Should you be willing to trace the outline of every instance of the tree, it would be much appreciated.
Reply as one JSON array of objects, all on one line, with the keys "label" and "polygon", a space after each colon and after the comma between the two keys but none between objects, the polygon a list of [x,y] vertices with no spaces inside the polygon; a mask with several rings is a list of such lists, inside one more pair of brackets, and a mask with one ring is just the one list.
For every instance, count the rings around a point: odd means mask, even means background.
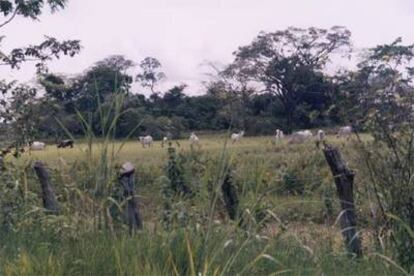
[{"label": "tree", "polygon": [[96,63],[82,75],[78,76],[73,82],[72,87],[74,98],[77,108],[82,111],[96,112],[99,102],[103,103],[107,98],[111,98],[113,94],[122,93],[126,94],[129,93],[133,79],[126,71],[133,66],[133,62],[121,56],[111,56]]},{"label": "tree", "polygon": [[[0,91],[1,89],[0,101],[1,107],[0,118],[3,124],[11,124],[12,126],[16,146],[22,145],[33,139],[36,134],[35,127],[38,117],[36,111],[37,101],[35,97],[37,93],[36,89],[23,85],[18,85],[16,81],[8,82],[4,80],[0,80]],[[0,49],[0,65],[18,69],[23,63],[32,61],[34,62],[38,72],[43,74],[47,71],[46,62],[54,58],[59,58],[64,55],[71,56],[78,54],[81,48],[79,40],[69,40],[59,41],[52,37],[45,37],[44,41],[37,45],[31,45],[13,49],[8,54]],[[53,12],[55,12],[66,7],[67,0],[34,0],[30,1],[14,0],[0,0],[0,29],[11,23],[15,19],[19,17],[37,20],[47,7]],[[55,84],[59,86],[59,81],[55,78]],[[0,44],[5,38],[3,35],[0,39]]]},{"label": "tree", "polygon": [[0,111],[0,116],[3,124],[13,124],[11,136],[12,136],[16,147],[21,147],[33,139],[37,133],[36,132],[36,123],[37,119],[36,110],[36,98],[37,90],[26,85],[20,85],[15,82],[9,83],[2,81],[0,84],[0,90],[2,91],[3,97],[6,97],[6,93],[11,95],[10,96],[0,101],[1,106]]},{"label": "tree", "polygon": [[398,259],[401,265],[409,271],[413,268],[414,260],[414,241],[412,233],[414,226],[414,187],[413,183],[414,171],[414,116],[413,112],[414,102],[414,89],[412,81],[414,76],[414,44],[403,45],[401,37],[389,44],[379,45],[368,50],[364,58],[358,65],[358,71],[353,74],[349,82],[353,83],[352,88],[357,88],[360,93],[355,93],[359,108],[363,108],[364,112],[360,113],[361,117],[357,125],[361,125],[371,132],[374,138],[372,145],[364,142],[362,149],[364,164],[371,178],[370,190],[376,199],[387,228],[391,227],[392,243],[395,247]]},{"label": "tree", "polygon": [[111,68],[117,71],[124,73],[129,69],[134,67],[135,63],[131,60],[127,59],[125,56],[119,55],[112,55],[108,57],[107,57],[102,60],[97,62],[95,65],[97,67],[102,67]]},{"label": "tree", "polygon": [[185,105],[185,101],[186,95],[184,94],[184,90],[188,86],[184,84],[177,86],[175,86],[167,91],[163,96],[160,102],[161,108],[162,108],[162,112],[164,116],[181,115],[182,115],[180,111],[181,107]]},{"label": "tree", "polygon": [[45,90],[47,98],[56,100],[56,101],[60,103],[64,103],[64,101],[70,99],[70,97],[68,94],[68,84],[67,86],[66,81],[63,76],[59,76],[54,74],[46,74],[41,77],[40,77],[38,81],[39,83]]},{"label": "tree", "polygon": [[141,73],[136,76],[136,80],[141,83],[142,88],[143,87],[148,87],[152,93],[153,94],[158,93],[155,89],[156,85],[162,80],[166,78],[166,76],[161,70],[160,72],[161,67],[161,63],[155,58],[151,57],[146,57],[145,59],[141,61],[140,65],[139,65],[142,71]]},{"label": "tree", "polygon": [[390,44],[380,45],[368,50],[366,56],[358,65],[358,70],[353,79],[357,88],[364,88],[357,94],[359,102],[364,106],[365,114],[365,118],[374,118],[375,120],[368,119],[366,122],[370,124],[375,123],[372,127],[377,128],[379,127],[384,128],[392,125],[393,129],[403,127],[413,123],[412,110],[414,102],[412,82],[414,75],[414,65],[412,61],[414,57],[414,44],[410,45],[401,45],[402,40],[399,38]]},{"label": "tree", "polygon": [[328,30],[311,27],[307,29],[303,29],[291,27],[283,31],[278,31],[271,33],[260,33],[256,39],[249,45],[241,47],[234,53],[235,61],[225,69],[222,74],[226,76],[235,76],[244,83],[252,83],[257,86],[262,86],[264,91],[274,94],[283,106],[286,114],[286,126],[288,131],[292,130],[294,116],[298,106],[303,100],[304,96],[308,98],[314,95],[327,93],[328,86],[324,84],[323,69],[334,53],[347,53],[350,49],[350,31],[343,27],[335,26]]},{"label": "tree", "polygon": [[[13,49],[8,54],[0,50],[0,65],[6,65],[12,68],[18,68],[23,62],[32,61],[36,62],[36,67],[39,72],[43,72],[47,71],[45,63],[54,58],[59,58],[63,55],[73,56],[80,52],[81,47],[79,40],[65,40],[61,42],[54,38],[46,36],[44,41],[37,45],[31,45]],[[34,20],[38,20],[44,10],[45,6],[49,7],[53,13],[66,7],[67,0],[37,0],[33,1],[11,0],[0,0],[0,13],[4,19],[0,25],[0,29],[9,24],[18,16]],[[0,44],[5,37],[2,36],[0,39]]]}]

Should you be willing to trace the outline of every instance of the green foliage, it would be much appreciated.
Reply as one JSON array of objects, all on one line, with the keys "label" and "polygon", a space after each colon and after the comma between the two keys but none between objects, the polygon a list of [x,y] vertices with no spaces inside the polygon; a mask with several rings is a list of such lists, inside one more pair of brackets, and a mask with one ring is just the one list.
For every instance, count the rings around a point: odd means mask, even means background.
[{"label": "green foliage", "polygon": [[[118,275],[128,274],[139,275],[165,275],[169,274],[188,275],[212,275],[216,274],[229,275],[243,275],[281,273],[291,275],[311,274],[364,275],[405,275],[393,265],[389,265],[379,257],[374,255],[357,262],[342,255],[329,254],[333,247],[326,246],[315,252],[310,251],[292,236],[268,240],[264,237],[254,237],[246,238],[240,235],[236,235],[230,238],[224,229],[217,228],[207,248],[202,247],[204,232],[173,231],[168,234],[155,234],[147,232],[135,236],[121,235],[115,236],[105,233],[90,235],[75,240],[63,239],[50,239],[50,233],[40,231],[30,234],[21,233],[7,235],[0,251],[0,262],[1,272],[7,275],[63,275],[67,274],[76,275],[101,275],[105,274]],[[21,248],[17,252],[14,248]]]},{"label": "green foliage", "polygon": [[[360,143],[362,163],[370,176],[371,192],[376,200],[383,219],[392,230],[393,242],[400,263],[408,270],[412,270],[414,262],[414,238],[407,229],[414,229],[414,186],[412,180],[414,164],[414,147],[413,116],[412,109],[414,102],[412,95],[414,90],[411,84],[414,52],[413,54],[413,45],[400,45],[402,40],[398,39],[389,45],[381,45],[371,49],[364,60],[359,65],[358,77],[364,81],[366,87],[361,94],[360,99],[366,109],[360,121],[363,127],[369,130],[374,137],[374,142],[370,144]],[[387,212],[397,217],[402,221],[391,220],[386,216]]]},{"label": "green foliage", "polygon": [[[35,119],[37,114],[35,101],[36,89],[23,85],[16,85],[16,82],[7,83],[6,81],[0,79],[1,99],[0,101],[1,107],[0,119],[2,123],[11,124],[14,130],[13,137],[7,137],[11,140],[18,146],[26,143],[35,137]],[[13,69],[19,68],[23,63],[34,61],[38,74],[45,74],[47,71],[46,63],[53,59],[58,59],[63,56],[68,56],[72,57],[80,52],[81,47],[79,40],[66,40],[60,41],[55,38],[46,36],[42,43],[35,45],[30,45],[12,49],[8,54],[0,49],[0,66],[8,66]],[[28,1],[16,0],[12,1],[8,0],[0,0],[0,13],[2,17],[0,24],[0,29],[12,22],[17,17],[29,18],[33,20],[38,20],[46,6],[53,12],[64,9],[66,5],[67,0],[36,0]],[[57,85],[60,84],[58,79],[49,79]],[[2,43],[5,37],[1,36],[0,41]]]},{"label": "green foliage", "polygon": [[186,182],[184,176],[183,168],[183,164],[182,160],[180,156],[176,154],[175,148],[170,146],[168,149],[169,159],[166,168],[166,174],[170,182],[171,188],[173,192],[177,195],[189,196],[193,193],[191,189]]},{"label": "green foliage", "polygon": [[1,84],[4,88],[0,103],[1,108],[0,115],[3,124],[12,126],[11,130],[8,134],[7,140],[13,141],[16,147],[20,147],[24,146],[34,138],[37,133],[36,125],[37,121],[36,115],[36,98],[37,90],[26,85],[19,85],[14,82],[9,83],[5,82]]},{"label": "green foliage", "polygon": [[[0,187],[9,184],[12,189],[7,193],[3,190],[0,197],[0,202],[6,206],[9,199],[15,204],[11,217],[0,215],[2,220],[8,223],[1,235],[5,239],[0,249],[0,261],[1,273],[33,274],[46,272],[55,274],[122,273],[127,266],[129,273],[155,274],[190,273],[194,270],[204,274],[215,273],[232,274],[268,274],[277,271],[292,273],[338,273],[338,266],[347,273],[363,274],[381,272],[396,274],[400,269],[374,255],[370,255],[356,263],[344,256],[339,230],[324,224],[322,213],[323,203],[318,192],[304,176],[317,170],[319,178],[326,174],[327,169],[320,156],[308,145],[291,146],[283,145],[263,147],[265,138],[246,138],[241,145],[231,145],[224,150],[226,158],[222,159],[222,141],[217,137],[203,138],[209,146],[208,150],[190,150],[188,142],[181,140],[181,150],[173,154],[182,179],[196,191],[192,198],[183,197],[173,191],[163,163],[171,157],[161,148],[143,149],[135,142],[130,141],[118,155],[112,155],[112,147],[116,153],[123,143],[112,144],[113,131],[107,140],[93,140],[91,149],[84,143],[77,143],[76,148],[57,152],[55,148],[33,154],[33,158],[41,158],[48,161],[51,178],[62,212],[59,216],[50,216],[44,213],[41,205],[39,185],[26,158],[5,160],[13,176],[2,174],[8,182],[0,181]],[[124,224],[123,214],[125,203],[116,195],[121,193],[116,177],[117,163],[126,158],[133,161],[137,168],[137,192],[146,228],[136,235],[130,236]],[[239,206],[243,219],[242,227],[229,221],[222,202],[220,188],[230,160],[233,168],[232,181],[238,185]],[[278,180],[285,170],[280,166],[293,167],[299,177],[305,180],[306,193],[299,196],[286,196],[275,191],[279,184]],[[295,164],[303,155],[309,158],[296,168]],[[95,193],[96,182],[105,188]],[[322,184],[334,186],[331,178]],[[216,206],[210,204],[217,194]],[[369,237],[365,245],[372,249]],[[13,167],[9,162],[17,163],[19,167]],[[107,153],[108,159],[102,157]]]},{"label": "green foliage", "polygon": [[303,194],[304,192],[305,187],[304,185],[304,181],[298,178],[294,173],[295,172],[286,172],[283,176],[283,177],[282,181],[283,185],[281,190],[285,193],[294,195]]},{"label": "green foliage", "polygon": [[332,85],[321,71],[329,60],[332,55],[339,52],[348,51],[350,47],[350,31],[343,27],[334,26],[329,30],[314,28],[303,29],[292,27],[285,30],[268,33],[263,32],[249,45],[240,48],[235,53],[235,60],[223,71],[223,75],[240,82],[244,90],[252,80],[263,85],[265,91],[272,93],[283,107],[286,114],[286,127],[288,131],[292,130],[294,123],[294,116],[298,116],[299,106],[305,104],[312,105],[312,110],[325,110],[331,103],[329,93],[332,89]]},{"label": "green foliage", "polygon": [[34,20],[38,19],[39,16],[43,11],[44,6],[48,6],[51,11],[57,11],[66,7],[67,0],[51,0],[43,1],[45,0],[28,1],[24,1],[16,0],[12,1],[8,0],[0,0],[0,11],[4,16],[8,16],[10,14],[16,14],[21,16],[30,18]]}]

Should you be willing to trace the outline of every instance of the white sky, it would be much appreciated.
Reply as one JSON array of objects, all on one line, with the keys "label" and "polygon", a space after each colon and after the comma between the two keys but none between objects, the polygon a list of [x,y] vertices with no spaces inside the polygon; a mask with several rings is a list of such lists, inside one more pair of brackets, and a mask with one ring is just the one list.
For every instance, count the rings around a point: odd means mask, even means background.
[{"label": "white sky", "polygon": [[[17,19],[3,29],[1,35],[6,35],[6,39],[2,45],[3,49],[40,42],[45,34],[62,39],[80,39],[84,48],[79,56],[72,58],[65,58],[49,63],[51,71],[70,74],[80,73],[93,63],[109,55],[122,54],[137,62],[147,56],[154,56],[160,60],[168,79],[163,83],[164,89],[175,84],[188,83],[187,93],[202,93],[201,80],[207,78],[204,74],[208,69],[201,65],[207,61],[224,64],[232,61],[232,53],[239,46],[247,44],[262,30],[269,31],[284,29],[289,26],[305,27],[312,26],[328,28],[334,25],[342,25],[347,27],[353,32],[353,41],[356,48],[368,47],[390,42],[401,35],[406,43],[414,43],[414,0],[241,0],[79,0],[69,0],[68,7],[55,15],[42,15],[40,23],[25,19]],[[33,77],[34,69],[30,64],[18,71],[0,67],[0,74],[4,77],[27,81]]]}]

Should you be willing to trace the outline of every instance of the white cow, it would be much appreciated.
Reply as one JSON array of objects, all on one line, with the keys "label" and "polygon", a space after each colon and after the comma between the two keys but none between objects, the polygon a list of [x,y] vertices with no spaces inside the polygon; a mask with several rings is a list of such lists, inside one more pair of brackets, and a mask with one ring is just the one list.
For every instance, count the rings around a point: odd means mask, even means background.
[{"label": "white cow", "polygon": [[322,130],[320,128],[317,132],[317,137],[316,137],[318,142],[321,142],[325,141],[326,137],[326,133]]},{"label": "white cow", "polygon": [[189,139],[190,145],[191,146],[196,145],[200,146],[199,141],[199,139],[193,131],[190,135]]},{"label": "white cow", "polygon": [[231,136],[232,143],[238,142],[244,135],[244,131],[240,131],[239,133],[233,133]]},{"label": "white cow", "polygon": [[146,136],[139,136],[139,140],[143,147],[145,148],[147,145],[147,147],[151,147],[153,143],[153,139],[152,136],[148,135]]},{"label": "white cow", "polygon": [[167,136],[164,136],[161,142],[161,146],[164,147],[164,146],[168,141],[169,140]]},{"label": "white cow", "polygon": [[313,136],[312,132],[309,130],[301,130],[303,131],[298,131],[292,134],[289,141],[289,144],[296,143],[302,143],[306,141],[311,139]]},{"label": "white cow", "polygon": [[275,136],[275,140],[276,142],[283,139],[284,138],[284,134],[282,130],[278,129],[276,129]]},{"label": "white cow", "polygon": [[30,149],[33,150],[44,150],[46,146],[47,145],[43,142],[35,141],[30,145]]},{"label": "white cow", "polygon": [[347,137],[345,138],[349,139],[352,133],[352,127],[350,126],[343,126],[345,127],[341,127],[338,132],[336,136],[338,138]]}]

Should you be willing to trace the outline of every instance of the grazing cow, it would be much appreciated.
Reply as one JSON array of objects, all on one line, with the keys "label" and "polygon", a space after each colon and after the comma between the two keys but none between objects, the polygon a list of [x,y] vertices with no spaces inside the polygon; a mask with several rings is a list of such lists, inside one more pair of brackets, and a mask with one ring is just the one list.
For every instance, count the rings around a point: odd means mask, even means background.
[{"label": "grazing cow", "polygon": [[167,136],[164,136],[161,142],[161,147],[165,147],[164,146],[168,141],[169,140]]},{"label": "grazing cow", "polygon": [[43,142],[35,141],[32,144],[31,142],[30,149],[30,150],[34,150],[32,151],[39,150],[44,150],[46,146],[47,145]]},{"label": "grazing cow", "polygon": [[316,145],[318,149],[320,148],[320,144],[325,142],[326,137],[326,133],[322,130],[320,128],[317,132],[316,139]]},{"label": "grazing cow", "polygon": [[326,137],[326,133],[322,130],[320,128],[317,132],[317,140],[318,142],[322,142],[325,141]]},{"label": "grazing cow", "polygon": [[189,140],[190,142],[190,146],[196,145],[200,146],[199,141],[199,139],[193,131],[190,135]]},{"label": "grazing cow", "polygon": [[278,129],[276,129],[275,136],[275,140],[276,142],[282,140],[284,138],[284,134],[282,130]]},{"label": "grazing cow", "polygon": [[148,135],[146,136],[141,136],[140,135],[139,140],[144,148],[147,146],[147,147],[151,147],[153,143],[153,139],[152,136]]},{"label": "grazing cow", "polygon": [[74,146],[74,141],[70,139],[66,139],[68,140],[64,140],[60,141],[57,145],[57,148],[64,148],[68,147],[73,148]]},{"label": "grazing cow", "polygon": [[233,133],[231,136],[232,143],[234,144],[234,143],[239,141],[244,135],[244,131],[240,131],[239,133]]},{"label": "grazing cow", "polygon": [[338,132],[336,136],[338,138],[346,137],[347,141],[350,138],[353,130],[351,126],[343,126],[345,127],[341,127]]},{"label": "grazing cow", "polygon": [[312,132],[309,130],[305,130],[301,131],[298,131],[292,134],[289,141],[289,144],[302,143],[312,138],[313,136]]}]

